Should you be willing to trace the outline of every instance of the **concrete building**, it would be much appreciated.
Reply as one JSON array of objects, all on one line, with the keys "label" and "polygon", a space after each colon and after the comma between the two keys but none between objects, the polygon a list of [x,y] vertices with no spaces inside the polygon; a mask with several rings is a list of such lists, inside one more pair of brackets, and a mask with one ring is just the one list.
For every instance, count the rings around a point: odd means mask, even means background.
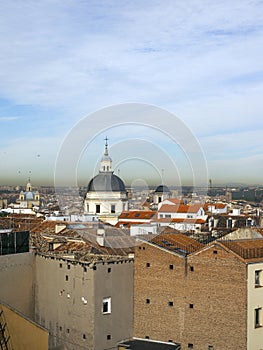
[{"label": "concrete building", "polygon": [[116,348],[119,340],[131,337],[133,329],[133,259],[98,257],[93,256],[93,260],[85,263],[37,255],[36,260],[35,285],[35,312],[36,322],[50,330],[50,348],[54,349],[60,347],[64,349],[95,349],[99,350]]},{"label": "concrete building", "polygon": [[0,300],[10,305],[15,310],[49,332],[49,349],[72,349],[76,350],[89,349],[100,350],[117,348],[117,344],[120,340],[132,337],[133,329],[133,259],[115,256],[90,254],[90,259],[85,261],[63,258],[50,253],[46,255],[26,253],[0,256],[0,278],[1,282],[0,295]]},{"label": "concrete building", "polygon": [[107,222],[114,225],[117,223],[117,220],[122,211],[128,210],[128,198],[124,183],[118,176],[113,173],[112,166],[112,161],[108,152],[108,148],[107,137],[106,139],[104,155],[101,160],[99,174],[90,180],[84,202],[84,213],[97,215],[101,221]]},{"label": "concrete building", "polygon": [[140,338],[147,338],[166,342],[171,341],[181,344],[181,349],[212,350],[222,349],[227,350],[261,350],[263,335],[263,278],[263,239],[216,242],[206,246],[198,245],[182,235],[161,234],[150,242],[142,241],[142,244],[135,248],[134,317],[134,336]]}]

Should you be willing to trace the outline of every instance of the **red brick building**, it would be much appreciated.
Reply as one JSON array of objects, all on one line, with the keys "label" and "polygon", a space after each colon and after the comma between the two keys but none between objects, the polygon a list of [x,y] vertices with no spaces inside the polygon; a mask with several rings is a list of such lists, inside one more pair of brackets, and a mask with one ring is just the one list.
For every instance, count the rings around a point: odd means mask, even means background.
[{"label": "red brick building", "polygon": [[258,350],[262,349],[263,339],[263,320],[262,316],[263,300],[263,267],[263,240],[249,240],[229,242],[215,242],[207,246],[203,246],[199,243],[181,234],[161,234],[149,242],[144,242],[135,249],[134,336],[140,338],[146,338],[181,343],[181,349],[214,350]]}]

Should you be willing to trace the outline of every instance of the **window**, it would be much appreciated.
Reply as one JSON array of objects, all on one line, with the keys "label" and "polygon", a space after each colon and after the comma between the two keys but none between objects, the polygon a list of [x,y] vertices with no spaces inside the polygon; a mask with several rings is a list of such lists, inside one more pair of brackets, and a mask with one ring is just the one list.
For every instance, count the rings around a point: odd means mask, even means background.
[{"label": "window", "polygon": [[105,314],[110,314],[111,312],[111,299],[109,296],[108,298],[104,298],[103,300],[102,307],[102,313]]},{"label": "window", "polygon": [[100,204],[96,205],[96,213],[100,213],[100,205],[98,205]]},{"label": "window", "polygon": [[214,350],[214,347],[210,345],[208,346],[208,350]]},{"label": "window", "polygon": [[146,267],[150,267],[150,263],[148,261],[146,264]]},{"label": "window", "polygon": [[194,267],[192,266],[190,266],[190,271],[194,272],[192,271],[194,271]]},{"label": "window", "polygon": [[150,299],[146,299],[146,304],[150,304]]},{"label": "window", "polygon": [[107,336],[107,340],[110,340],[111,339],[111,335],[109,333]]},{"label": "window", "polygon": [[165,214],[165,218],[171,218],[171,214]]},{"label": "window", "polygon": [[146,339],[149,339],[149,336],[145,336]]},{"label": "window", "polygon": [[169,267],[169,269],[173,270],[174,267],[173,264],[170,264]]},{"label": "window", "polygon": [[189,308],[193,309],[194,307],[194,305],[193,304],[189,304]]},{"label": "window", "polygon": [[111,213],[115,213],[115,209],[116,211],[115,206],[115,205],[111,205]]},{"label": "window", "polygon": [[188,348],[192,349],[193,348],[193,344],[192,343],[188,343]]},{"label": "window", "polygon": [[170,302],[169,300],[168,305],[172,307],[174,304],[171,300]]},{"label": "window", "polygon": [[86,335],[84,333],[83,335],[83,339],[86,339]]},{"label": "window", "polygon": [[163,214],[161,214],[160,213],[159,218],[163,218]]},{"label": "window", "polygon": [[65,277],[66,282],[67,281],[69,280],[69,276],[67,274]]},{"label": "window", "polygon": [[69,270],[70,269],[70,265],[67,265],[67,269]]},{"label": "window", "polygon": [[59,267],[62,268],[62,263],[61,264],[60,262]]},{"label": "window", "polygon": [[71,332],[70,331],[70,329],[67,329],[67,333]]},{"label": "window", "polygon": [[255,311],[255,328],[262,327],[262,308],[256,308]]},{"label": "window", "polygon": [[85,266],[84,268],[84,272],[87,272],[87,268]]},{"label": "window", "polygon": [[255,273],[255,287],[259,287],[262,286],[262,270],[256,270]]},{"label": "window", "polygon": [[213,254],[217,254],[218,253],[216,249],[215,251],[214,249]]},{"label": "window", "polygon": [[111,271],[111,268],[108,268],[108,273],[112,272]]}]

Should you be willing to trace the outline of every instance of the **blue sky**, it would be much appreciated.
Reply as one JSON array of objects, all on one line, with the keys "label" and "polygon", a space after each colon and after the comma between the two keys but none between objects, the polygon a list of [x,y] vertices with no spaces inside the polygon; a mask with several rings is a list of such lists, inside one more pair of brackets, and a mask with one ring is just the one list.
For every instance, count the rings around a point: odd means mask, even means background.
[{"label": "blue sky", "polygon": [[[153,105],[168,111],[181,120],[191,131],[200,144],[206,158],[208,176],[215,183],[233,182],[252,183],[262,183],[263,163],[263,2],[259,1],[168,1],[111,1],[67,0],[15,1],[1,3],[0,40],[0,184],[23,184],[30,173],[33,184],[52,184],[57,157],[65,139],[82,119],[105,107],[132,102]],[[182,182],[188,177],[182,155],[163,133],[135,126],[129,129],[124,125],[100,130],[89,143],[88,156],[83,150],[77,171],[81,183],[87,183],[101,155],[105,133],[110,137],[111,157],[119,163],[121,176],[131,183],[141,177],[146,181],[160,182],[160,166],[165,169],[164,182],[173,183],[175,172],[169,169],[169,161],[160,165],[157,149],[175,162]],[[130,159],[138,157],[144,160],[145,168],[141,163],[128,165],[128,159],[118,153],[118,143],[124,149],[130,149],[130,142],[136,139],[143,140],[144,146],[132,144],[133,155],[129,153]],[[147,164],[147,154],[156,154],[156,160],[151,159],[157,171],[152,171]],[[122,121],[134,121],[128,110]],[[96,120],[91,117],[89,127],[95,130]],[[168,125],[171,130],[176,128],[176,119]],[[143,156],[139,152],[142,148],[146,150]],[[149,144],[153,147],[152,152],[147,148]]]}]

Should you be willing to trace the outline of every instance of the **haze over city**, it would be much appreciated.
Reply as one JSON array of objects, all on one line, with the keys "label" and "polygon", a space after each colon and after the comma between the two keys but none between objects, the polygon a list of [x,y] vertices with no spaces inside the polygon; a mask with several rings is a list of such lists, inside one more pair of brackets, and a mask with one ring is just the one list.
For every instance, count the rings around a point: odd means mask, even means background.
[{"label": "haze over city", "polygon": [[[36,185],[53,184],[57,160],[61,154],[65,157],[65,145],[71,134],[85,125],[82,135],[87,134],[86,142],[76,155],[77,175],[80,185],[85,185],[97,170],[99,161],[103,153],[105,136],[109,137],[109,149],[116,171],[129,185],[136,182],[179,184],[191,182],[195,168],[192,164],[196,158],[195,151],[205,161],[200,163],[203,184],[211,177],[214,184],[233,183],[262,184],[263,152],[262,125],[263,61],[263,3],[259,1],[236,1],[232,2],[196,1],[177,2],[171,1],[127,1],[123,2],[97,1],[55,1],[18,1],[2,3],[1,38],[0,121],[1,135],[0,148],[1,184],[25,184],[29,176]],[[189,138],[178,140],[178,124],[183,125],[186,134],[191,136],[192,146],[201,144],[199,149],[193,148],[186,149]]]}]

